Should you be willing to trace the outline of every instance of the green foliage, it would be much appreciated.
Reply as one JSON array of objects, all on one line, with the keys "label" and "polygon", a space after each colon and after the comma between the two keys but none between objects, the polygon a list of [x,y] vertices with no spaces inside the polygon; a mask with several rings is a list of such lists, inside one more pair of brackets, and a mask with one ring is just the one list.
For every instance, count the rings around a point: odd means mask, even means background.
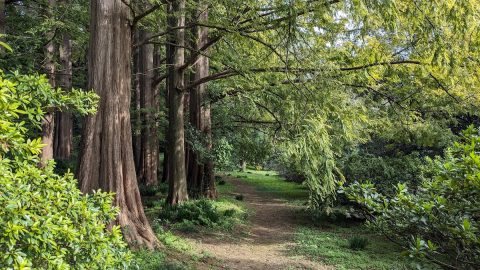
[{"label": "green foliage", "polygon": [[160,183],[160,184],[155,186],[151,186],[143,185],[144,184],[139,185],[139,190],[141,195],[144,196],[154,196],[158,194],[158,193],[162,193],[165,194],[168,189],[168,184],[164,183]]},{"label": "green foliage", "polygon": [[107,229],[118,213],[118,209],[112,207],[113,194],[99,192],[85,196],[78,190],[76,181],[71,173],[61,176],[54,173],[54,162],[50,162],[45,168],[38,168],[39,154],[43,146],[38,139],[27,139],[28,126],[37,126],[42,118],[45,108],[62,107],[71,105],[82,113],[92,112],[94,109],[87,99],[84,107],[78,99],[93,95],[76,93],[72,96],[65,96],[57,90],[52,90],[44,77],[14,75],[5,76],[0,76],[0,172],[0,251],[0,269],[71,269],[122,269],[128,266],[131,256],[123,241],[120,229],[116,226]]},{"label": "green foliage", "polygon": [[182,230],[197,231],[197,227],[202,228],[220,228],[231,229],[245,217],[245,212],[240,208],[231,202],[223,200],[215,201],[204,199],[191,201],[178,205],[172,206],[168,206],[161,211],[159,217],[159,221],[165,225],[171,225]]},{"label": "green foliage", "polygon": [[233,156],[233,152],[234,148],[233,147],[228,140],[224,137],[223,137],[215,141],[213,152],[214,150],[214,159],[216,167],[220,170],[226,170],[233,169],[235,166],[232,156]]},{"label": "green foliage", "polygon": [[356,183],[344,189],[348,197],[363,206],[366,213],[371,219],[372,226],[402,244],[408,251],[411,256],[428,259],[446,268],[463,269],[475,269],[480,263],[480,233],[479,229],[480,189],[480,134],[472,126],[464,132],[462,140],[449,148],[444,159],[439,158],[430,162],[430,167],[426,175],[431,175],[423,181],[419,190],[415,193],[410,192],[405,184],[398,184],[396,196],[388,197],[378,193],[374,185],[368,183],[364,184]]},{"label": "green foliage", "polygon": [[[320,229],[302,227],[298,229],[295,235],[295,240],[296,244],[291,252],[296,255],[302,255],[314,260],[320,261],[336,267],[334,269],[345,270],[369,269],[376,270],[385,270],[396,269],[400,270],[415,269],[414,262],[407,257],[398,256],[399,249],[394,245],[383,238],[371,233],[362,226],[354,225],[351,227],[343,227],[337,226],[331,223],[324,223]],[[349,241],[354,236],[364,239],[368,239],[369,245],[362,249],[351,249]],[[430,268],[420,268],[424,270]]]},{"label": "green foliage", "polygon": [[375,184],[378,189],[383,192],[391,192],[394,186],[399,182],[407,183],[413,188],[417,187],[421,179],[422,171],[423,166],[425,163],[418,153],[414,153],[407,155],[399,155],[398,157],[378,156],[360,151],[352,154],[343,162],[343,172],[347,183],[351,183],[355,181],[362,182],[370,181]]},{"label": "green foliage", "polygon": [[349,239],[348,240],[349,248],[355,250],[364,250],[367,246],[369,244],[369,240],[366,238],[358,236],[354,236]]},{"label": "green foliage", "polygon": [[275,172],[271,171],[257,171],[247,170],[247,172],[233,172],[232,175],[238,178],[242,178],[242,182],[243,181],[256,187],[260,191],[264,192],[269,193],[279,198],[287,200],[299,200],[304,201],[308,199],[308,189],[304,186],[300,184],[292,182],[287,181]]},{"label": "green foliage", "polygon": [[167,261],[167,255],[163,252],[159,251],[139,250],[133,253],[134,259],[129,269],[132,270],[180,270],[189,269],[180,264]]}]

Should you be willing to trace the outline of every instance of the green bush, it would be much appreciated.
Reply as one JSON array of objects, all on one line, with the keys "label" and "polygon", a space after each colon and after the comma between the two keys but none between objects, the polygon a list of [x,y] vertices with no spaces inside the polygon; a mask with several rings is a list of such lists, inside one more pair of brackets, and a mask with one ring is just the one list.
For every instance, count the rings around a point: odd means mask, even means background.
[{"label": "green bush", "polygon": [[398,184],[396,196],[388,197],[378,192],[373,184],[368,183],[362,184],[356,183],[344,189],[348,197],[362,206],[372,225],[377,230],[382,232],[408,249],[410,256],[427,259],[445,268],[452,269],[476,269],[480,263],[480,140],[479,131],[471,127],[463,133],[463,139],[448,149],[443,159],[438,158],[430,163],[430,167],[427,174],[432,176],[425,179],[415,193],[410,192],[405,184]]},{"label": "green bush", "polygon": [[221,214],[212,203],[208,200],[201,199],[203,200],[192,201],[188,202],[178,205],[166,207],[160,214],[159,218],[162,220],[166,220],[170,222],[177,223],[188,221],[201,226],[212,227],[218,224],[221,218]]},{"label": "green bush", "polygon": [[348,240],[349,246],[350,249],[355,250],[362,250],[366,248],[368,246],[369,242],[367,238],[356,236],[354,236]]},{"label": "green bush", "polygon": [[[120,229],[115,226],[107,229],[116,216],[119,209],[112,208],[113,194],[99,192],[85,196],[78,190],[76,181],[71,173],[61,176],[54,173],[54,163],[50,162],[45,168],[39,168],[39,154],[43,146],[39,139],[30,139],[26,137],[31,131],[26,127],[39,127],[45,108],[59,107],[64,109],[70,104],[74,108],[81,107],[83,94],[76,96],[65,96],[58,90],[51,90],[46,77],[12,75],[8,78],[1,73],[0,80],[0,250],[0,269],[123,269],[127,267],[131,256],[123,241]],[[83,113],[91,112],[93,108],[84,107],[78,112]]]},{"label": "green bush", "polygon": [[351,154],[344,162],[344,165],[342,169],[346,180],[351,183],[355,181],[362,182],[371,181],[379,191],[388,193],[393,191],[393,188],[396,184],[401,182],[409,184],[410,188],[416,188],[419,184],[421,180],[421,175],[422,167],[425,163],[418,153],[415,152],[407,155],[400,155],[393,157],[383,156],[379,156],[362,151]]}]

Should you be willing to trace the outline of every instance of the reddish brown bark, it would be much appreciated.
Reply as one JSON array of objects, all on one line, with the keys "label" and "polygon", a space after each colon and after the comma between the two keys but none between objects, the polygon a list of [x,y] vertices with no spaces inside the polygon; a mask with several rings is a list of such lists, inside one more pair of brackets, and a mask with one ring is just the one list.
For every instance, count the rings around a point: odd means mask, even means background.
[{"label": "reddish brown bark", "polygon": [[154,248],[158,242],[144,213],[137,182],[133,157],[131,125],[130,121],[131,55],[131,28],[129,20],[130,10],[123,0],[91,0],[90,45],[88,69],[89,83],[89,89],[94,89],[100,97],[100,103],[96,114],[86,118],[83,137],[83,151],[79,162],[78,175],[82,192],[89,193],[99,189],[106,191],[115,192],[114,204],[121,209],[116,222],[121,227],[126,241],[133,246],[144,246],[148,248]]}]

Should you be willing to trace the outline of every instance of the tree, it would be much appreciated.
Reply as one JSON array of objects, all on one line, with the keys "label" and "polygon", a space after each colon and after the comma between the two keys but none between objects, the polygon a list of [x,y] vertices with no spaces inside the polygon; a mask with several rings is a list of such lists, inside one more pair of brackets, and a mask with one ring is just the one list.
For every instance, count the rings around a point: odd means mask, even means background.
[{"label": "tree", "polygon": [[[212,150],[211,110],[210,102],[207,98],[207,86],[205,82],[188,89],[189,93],[190,125],[203,139],[198,142],[191,142],[203,144],[204,152],[195,151],[195,146],[191,145],[189,149],[188,168],[188,188],[190,193],[194,197],[204,196],[208,198],[216,198],[217,194],[215,184],[213,167]],[[193,78],[192,82],[199,81],[209,75],[209,58],[204,55],[200,55],[193,67]],[[199,50],[208,43],[208,28],[203,26],[192,27],[192,48]],[[208,21],[208,7],[199,0],[195,16],[199,23],[204,23]]]},{"label": "tree", "polygon": [[[53,147],[54,147],[54,158],[60,160],[66,160],[70,159],[72,150],[73,136],[73,121],[71,113],[65,112],[57,112],[55,116],[55,135]],[[72,42],[69,34],[64,29],[59,47],[59,52],[60,68],[57,73],[58,75],[58,83],[60,88],[67,92],[71,91],[72,85],[72,78],[73,74],[72,65]],[[68,5],[68,1],[64,0],[60,2],[63,6]]]},{"label": "tree", "polygon": [[130,9],[122,0],[109,0],[99,1],[91,0],[91,10],[89,66],[89,88],[95,90],[100,97],[100,104],[97,114],[86,118],[83,139],[83,148],[77,173],[82,192],[89,193],[99,189],[116,193],[114,203],[121,209],[116,222],[122,228],[125,239],[132,245],[138,245],[152,248],[157,245],[157,240],[144,212],[137,183],[133,155],[130,116],[131,54],[131,40]]},{"label": "tree", "polygon": [[[54,157],[54,145],[55,123],[55,115],[53,111],[45,113],[42,125],[42,144],[46,145],[42,148],[41,159],[41,166],[45,166],[46,163]],[[50,83],[52,87],[56,87],[55,58],[54,60],[55,54],[54,31],[52,30],[47,33],[48,41],[44,48],[45,53],[44,68],[45,72],[49,79]],[[49,18],[53,18],[53,12],[52,10],[56,4],[56,0],[48,0],[47,15]]]},{"label": "tree", "polygon": [[184,118],[185,90],[185,54],[184,50],[185,44],[185,0],[179,0],[172,3],[167,4],[167,13],[169,25],[169,29],[176,29],[171,31],[171,40],[174,40],[174,46],[167,51],[173,55],[167,55],[167,59],[173,62],[168,66],[168,78],[167,85],[169,100],[169,114],[168,142],[168,161],[169,167],[168,171],[169,181],[169,191],[167,199],[167,203],[171,205],[175,205],[188,200],[185,160],[185,141]]},{"label": "tree", "polygon": [[[154,44],[143,44],[139,50],[139,66],[140,80],[139,84],[140,88],[140,103],[142,124],[141,127],[141,147],[139,175],[140,182],[150,186],[158,183],[157,175],[159,155],[159,145],[157,117],[159,108],[158,97],[156,93],[157,87],[153,87],[152,82],[154,75]],[[140,33],[140,38],[141,40],[146,38],[151,34],[143,29]]]}]

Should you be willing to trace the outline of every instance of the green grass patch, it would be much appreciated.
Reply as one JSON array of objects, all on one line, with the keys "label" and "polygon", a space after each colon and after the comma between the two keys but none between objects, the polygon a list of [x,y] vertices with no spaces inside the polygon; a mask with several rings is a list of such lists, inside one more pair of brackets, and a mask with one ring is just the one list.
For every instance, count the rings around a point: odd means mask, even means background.
[{"label": "green grass patch", "polygon": [[[295,235],[295,239],[296,245],[291,252],[295,255],[303,255],[310,259],[322,262],[329,265],[334,265],[336,269],[343,270],[355,269],[388,270],[393,269],[397,270],[408,269],[417,269],[418,263],[407,257],[401,256],[401,249],[396,246],[383,237],[369,232],[367,228],[362,225],[356,225],[352,227],[341,227],[328,223],[326,228],[312,228],[302,227],[298,229]],[[352,249],[352,239],[363,239],[369,243],[364,245],[360,248]]]},{"label": "green grass patch", "polygon": [[189,268],[179,263],[171,262],[167,261],[167,256],[164,252],[160,251],[139,250],[134,252],[134,260],[130,268],[132,270],[184,270]]},{"label": "green grass patch", "polygon": [[304,201],[308,199],[308,189],[304,186],[293,182],[289,182],[280,176],[274,171],[264,171],[248,170],[245,172],[229,172],[232,176],[241,180],[256,187],[258,191],[264,192],[272,194],[276,197],[291,201],[296,200]]},{"label": "green grass patch", "polygon": [[234,191],[234,185],[233,185],[227,181],[222,180],[224,179],[220,180],[225,182],[221,186],[219,183],[220,181],[218,181],[216,186],[217,190],[217,191],[220,196],[221,197],[227,194],[235,192]]}]

